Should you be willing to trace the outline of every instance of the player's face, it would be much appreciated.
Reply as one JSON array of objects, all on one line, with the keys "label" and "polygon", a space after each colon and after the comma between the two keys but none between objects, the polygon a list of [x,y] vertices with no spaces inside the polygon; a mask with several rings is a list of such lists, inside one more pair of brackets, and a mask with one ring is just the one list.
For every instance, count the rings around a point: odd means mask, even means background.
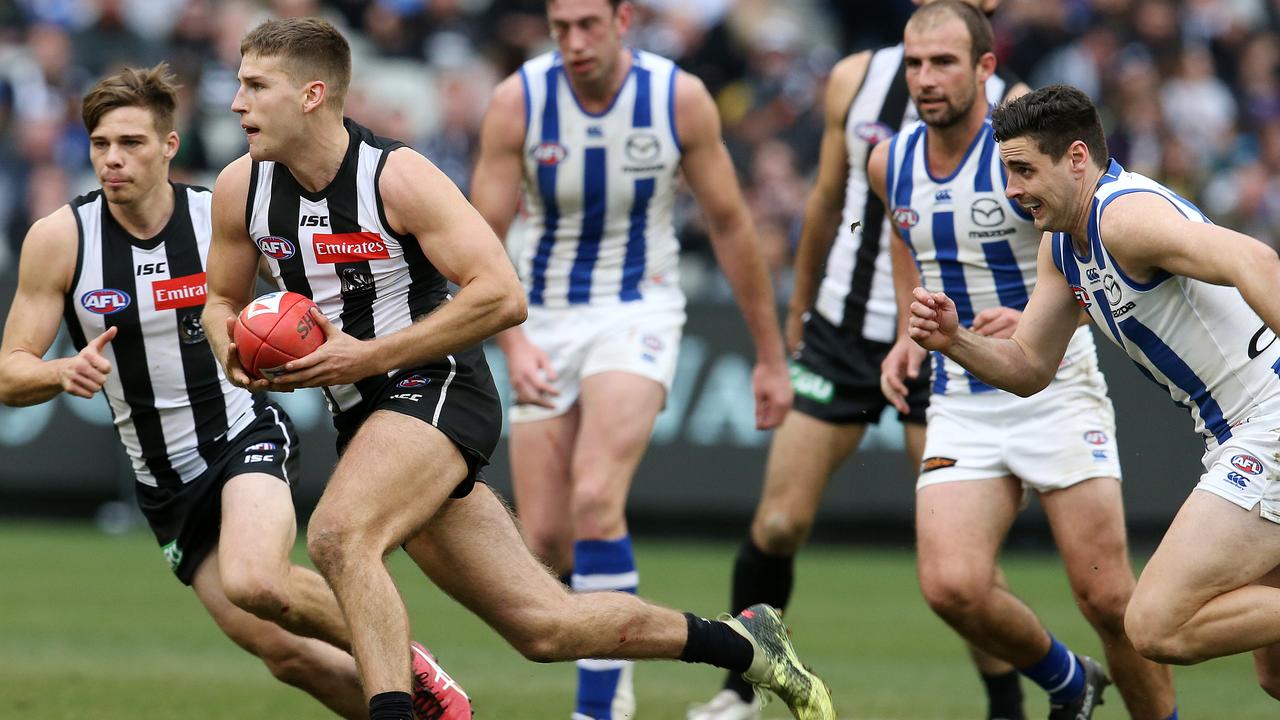
[{"label": "player's face", "polygon": [[958,123],[970,110],[978,97],[981,84],[986,78],[979,73],[979,67],[970,59],[971,43],[965,24],[957,18],[949,18],[941,24],[922,29],[910,25],[904,35],[906,76],[909,92],[922,120],[933,127],[946,128]]},{"label": "player's face", "polygon": [[169,162],[176,153],[179,145],[178,135],[174,131],[163,136],[156,128],[152,111],[142,107],[119,107],[106,112],[90,135],[90,159],[108,202],[124,205],[145,199],[157,187],[167,182]]},{"label": "player's face", "polygon": [[1038,149],[1033,139],[1027,135],[1007,140],[999,144],[999,152],[1008,172],[1006,195],[1020,205],[1033,218],[1036,229],[1053,232],[1069,230],[1072,219],[1079,215],[1075,208],[1077,184],[1071,173],[1067,155],[1056,162]]},{"label": "player's face", "polygon": [[294,84],[278,58],[250,54],[243,57],[238,75],[240,85],[232,105],[232,111],[240,115],[241,124],[247,136],[251,157],[255,160],[281,159],[279,154],[292,143],[303,123],[303,101],[305,90]]},{"label": "player's face", "polygon": [[622,46],[622,38],[630,24],[632,9],[629,3],[622,3],[616,11],[608,0],[551,0],[547,6],[548,19],[552,36],[559,46],[566,70],[573,79],[583,84],[599,83],[609,78],[615,69]]}]

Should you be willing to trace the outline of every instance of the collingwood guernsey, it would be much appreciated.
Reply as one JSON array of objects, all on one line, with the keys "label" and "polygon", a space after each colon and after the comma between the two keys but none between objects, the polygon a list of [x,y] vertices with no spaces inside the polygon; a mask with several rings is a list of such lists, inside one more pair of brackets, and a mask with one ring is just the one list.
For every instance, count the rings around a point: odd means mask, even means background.
[{"label": "collingwood guernsey", "polygon": [[[332,324],[361,341],[383,336],[402,330],[448,300],[446,280],[424,255],[416,237],[395,232],[388,224],[377,184],[388,155],[404,143],[374,136],[370,130],[346,119],[350,139],[343,162],[330,184],[316,193],[302,188],[287,168],[272,161],[253,162],[245,222],[251,238],[263,254],[280,289],[296,292],[311,298]],[[336,414],[356,407],[387,379],[380,376],[345,385],[324,388],[332,412]],[[458,361],[477,362],[478,347],[438,361],[455,368]]]},{"label": "collingwood guernsey", "polygon": [[104,388],[119,436],[131,459],[137,482],[154,487],[173,487],[200,477],[224,442],[250,424],[256,416],[253,395],[230,384],[206,343],[201,321],[206,292],[204,263],[210,243],[210,191],[174,183],[174,209],[168,224],[155,237],[144,241],[131,236],[113,217],[100,190],[79,197],[70,204],[78,226],[79,250],[75,273],[65,304],[66,322],[77,351],[110,327],[118,328],[116,336],[102,351],[116,370],[108,375]]}]

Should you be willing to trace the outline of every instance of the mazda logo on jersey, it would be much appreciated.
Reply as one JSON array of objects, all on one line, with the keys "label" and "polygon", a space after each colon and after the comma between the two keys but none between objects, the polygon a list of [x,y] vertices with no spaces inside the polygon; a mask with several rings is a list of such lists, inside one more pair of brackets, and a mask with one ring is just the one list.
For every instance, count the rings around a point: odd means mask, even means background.
[{"label": "mazda logo on jersey", "polygon": [[554,142],[543,142],[529,152],[535,161],[544,166],[554,166],[564,160],[568,153],[566,148],[558,143]]},{"label": "mazda logo on jersey", "polygon": [[312,238],[314,252],[317,263],[335,263],[358,262],[376,259],[388,259],[390,255],[387,245],[377,232],[363,232],[332,234],[315,234]]},{"label": "mazda logo on jersey", "polygon": [[992,227],[1002,224],[1005,220],[1004,210],[996,199],[988,198],[980,198],[974,202],[971,208],[971,219],[974,224],[983,227]]},{"label": "mazda logo on jersey", "polygon": [[285,238],[277,236],[265,236],[254,240],[263,254],[270,258],[278,260],[285,260],[293,257],[295,253],[295,246],[291,241]]},{"label": "mazda logo on jersey", "polygon": [[886,124],[874,121],[864,121],[856,124],[854,129],[854,133],[858,138],[871,145],[877,144],[892,137],[894,133],[892,129]]},{"label": "mazda logo on jersey", "polygon": [[152,285],[154,304],[156,310],[166,310],[203,305],[206,295],[206,273],[199,273],[166,280],[155,281]]},{"label": "mazda logo on jersey", "polygon": [[1123,298],[1121,289],[1117,281],[1111,274],[1107,274],[1103,280],[1103,288],[1111,306],[1119,305]]},{"label": "mazda logo on jersey", "polygon": [[657,158],[661,149],[661,144],[656,135],[652,133],[645,132],[643,133],[635,133],[628,137],[625,147],[626,154],[629,159],[638,162],[649,162]]},{"label": "mazda logo on jersey", "polygon": [[98,315],[109,315],[126,309],[131,304],[131,299],[128,293],[120,290],[109,288],[90,290],[83,294],[80,301],[85,309]]},{"label": "mazda logo on jersey", "polygon": [[892,220],[895,225],[902,229],[908,229],[915,226],[919,221],[919,216],[917,212],[908,207],[900,207],[894,209],[892,213]]}]

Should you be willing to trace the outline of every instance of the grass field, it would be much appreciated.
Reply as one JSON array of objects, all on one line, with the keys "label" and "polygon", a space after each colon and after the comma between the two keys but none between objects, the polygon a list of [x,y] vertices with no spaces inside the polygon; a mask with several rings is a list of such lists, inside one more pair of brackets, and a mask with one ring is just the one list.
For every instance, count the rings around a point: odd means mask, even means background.
[{"label": "grass field", "polygon": [[[324,718],[327,713],[307,696],[273,681],[259,663],[220,635],[190,592],[170,577],[151,537],[143,532],[108,537],[87,526],[6,523],[0,531],[0,718],[139,720],[167,719]],[[906,551],[817,546],[800,557],[797,593],[788,617],[800,654],[832,684],[841,718],[981,718],[984,708],[978,682],[959,641],[927,610],[916,591],[911,554]],[[566,720],[571,708],[575,674],[571,665],[540,666],[523,660],[484,625],[437,592],[402,556],[391,563],[409,604],[415,635],[434,649],[454,676],[471,692],[480,719]],[[724,609],[733,548],[727,544],[682,544],[638,538],[643,594],[664,603],[710,615]],[[1257,688],[1247,656],[1176,670],[1182,718],[1275,718],[1280,708]],[[1079,651],[1098,654],[1098,643],[1073,607],[1055,558],[1045,554],[1006,557],[1006,568],[1014,589],[1034,606],[1052,630]],[[705,700],[717,686],[720,671],[677,663],[648,663],[636,671],[640,720],[681,720],[688,703]],[[1117,695],[1109,691],[1109,703],[1095,715],[1101,720],[1126,717]],[[1038,690],[1025,684],[1031,717],[1043,717],[1047,707]],[[766,709],[766,718],[790,717],[779,703]]]}]

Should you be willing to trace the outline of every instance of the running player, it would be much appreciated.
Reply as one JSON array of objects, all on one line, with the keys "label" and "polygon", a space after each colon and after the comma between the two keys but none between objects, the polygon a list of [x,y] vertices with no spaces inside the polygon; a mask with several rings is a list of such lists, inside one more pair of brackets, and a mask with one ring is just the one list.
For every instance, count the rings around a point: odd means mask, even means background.
[{"label": "running player", "polygon": [[[121,441],[132,461],[138,501],[175,576],[193,590],[225,635],[263,661],[274,676],[309,693],[340,716],[354,719],[367,717],[350,648],[350,635],[332,591],[318,574],[288,561],[297,530],[291,492],[297,479],[298,437],[281,407],[230,384],[209,349],[200,318],[205,298],[205,261],[211,234],[209,190],[170,182],[167,169],[181,142],[173,127],[177,98],[166,64],[147,69],[128,68],[99,82],[84,98],[83,119],[90,138],[90,157],[102,188],[78,198],[33,225],[23,245],[18,286],[0,349],[0,401],[10,405],[38,405],[64,392],[84,398],[105,390]],[[469,701],[417,646],[415,666],[426,685],[416,689],[423,718],[470,718]],[[64,316],[78,355],[42,361]]]},{"label": "running player", "polygon": [[[338,597],[349,624],[371,720],[407,720],[410,716],[409,659],[400,651],[410,636],[405,608],[383,560],[401,544],[433,582],[489,623],[521,652],[533,660],[676,658],[734,669],[779,694],[798,718],[834,719],[827,686],[800,665],[776,611],[760,604],[723,623],[654,606],[626,593],[571,594],[528,552],[506,507],[478,477],[497,441],[501,421],[499,401],[478,342],[524,319],[526,305],[516,276],[496,236],[448,179],[424,157],[343,118],[343,98],[350,79],[350,49],[345,39],[323,19],[298,18],[264,22],[243,39],[239,90],[233,104],[249,139],[250,152],[224,169],[214,189],[214,231],[205,317],[211,343],[233,383],[250,384],[227,333],[234,317],[247,302],[261,252],[281,287],[311,296],[320,308],[313,313],[327,340],[316,352],[285,365],[285,373],[258,386],[322,387],[333,411],[342,455],[308,527],[308,551]],[[450,300],[446,277],[461,288]]]},{"label": "running player", "polygon": [[[942,358],[936,357],[925,452],[917,487],[916,528],[920,584],[929,606],[969,642],[1014,666],[1049,693],[1053,718],[1090,717],[1108,680],[1094,660],[1077,657],[1047,631],[1029,608],[995,580],[999,548],[1028,490],[1038,492],[1080,609],[1102,639],[1109,665],[1131,716],[1148,720],[1167,717],[1175,711],[1170,670],[1140,657],[1124,634],[1123,616],[1134,582],[1127,551],[1113,414],[1088,327],[1078,328],[1048,393],[1026,400],[994,389]],[[995,66],[990,25],[974,7],[957,0],[941,0],[917,10],[904,30],[907,84],[923,120],[872,151],[868,171],[872,187],[884,199],[900,239],[893,248],[901,299],[909,298],[913,254],[925,285],[944,288],[960,299],[963,323],[984,335],[1007,334],[1027,300],[1040,235],[1023,209],[1002,197],[1003,176],[980,88]],[[903,334],[885,361],[887,379],[899,392],[902,368],[916,366],[922,351]],[[904,332],[908,313],[904,302],[902,318]]]},{"label": "running player", "polygon": [[[735,293],[755,345],[757,362],[753,374],[757,428],[777,426],[792,401],[773,294],[754,228],[721,137],[718,111],[703,84],[664,58],[623,45],[635,8],[626,0],[549,0],[545,7],[558,50],[533,59],[497,87],[485,117],[471,200],[499,237],[507,236],[523,192],[521,269],[530,308],[527,323],[498,335],[516,395],[509,446],[516,506],[526,540],[538,556],[579,591],[637,591],[638,576],[625,516],[626,496],[674,377],[685,316],[685,299],[678,283],[678,241],[671,218],[680,171],[705,212],[715,253]],[[634,710],[630,663],[581,660],[575,719],[629,718]]]},{"label": "running player", "polygon": [[[876,423],[889,403],[880,390],[880,365],[897,336],[896,305],[888,251],[889,226],[882,204],[866,183],[866,159],[874,145],[919,118],[909,96],[903,69],[903,45],[851,54],[832,69],[826,92],[825,127],[816,183],[808,198],[794,270],[795,284],[787,317],[787,344],[793,358],[791,368],[796,395],[794,405],[772,437],[762,493],[747,540],[739,549],[733,569],[731,613],[761,601],[785,609],[792,594],[795,556],[809,536],[827,482],[840,464],[856,450],[869,424]],[[1023,719],[1021,687],[1015,668],[970,646],[988,696],[988,718]],[[708,702],[690,709],[688,720],[750,720],[760,716],[760,703],[750,685],[728,672],[723,689]],[[909,462],[918,469],[922,457],[929,386],[919,367],[908,368],[907,394],[899,411]],[[986,81],[986,100],[993,105],[1027,91],[1027,86],[999,72]],[[988,14],[996,9],[999,0],[972,1]]]},{"label": "running player", "polygon": [[1280,425],[1280,344],[1274,341],[1280,322],[1280,260],[1270,246],[1212,223],[1194,206],[1169,189],[1110,160],[1097,109],[1086,95],[1073,87],[1051,85],[998,109],[992,117],[1001,157],[1010,174],[1006,193],[1049,234],[1039,250],[1037,285],[1012,339],[994,341],[957,326],[956,306],[949,294],[915,289],[909,334],[926,348],[946,354],[984,382],[1028,397],[1050,383],[1082,306],[1104,336],[1123,348],[1142,372],[1188,409],[1205,445],[1204,472],[1146,566],[1129,603],[1124,625],[1141,654],[1162,662],[1185,664],[1252,650],[1263,687],[1277,697],[1280,591],[1274,569],[1280,565],[1280,493],[1276,430]]}]

